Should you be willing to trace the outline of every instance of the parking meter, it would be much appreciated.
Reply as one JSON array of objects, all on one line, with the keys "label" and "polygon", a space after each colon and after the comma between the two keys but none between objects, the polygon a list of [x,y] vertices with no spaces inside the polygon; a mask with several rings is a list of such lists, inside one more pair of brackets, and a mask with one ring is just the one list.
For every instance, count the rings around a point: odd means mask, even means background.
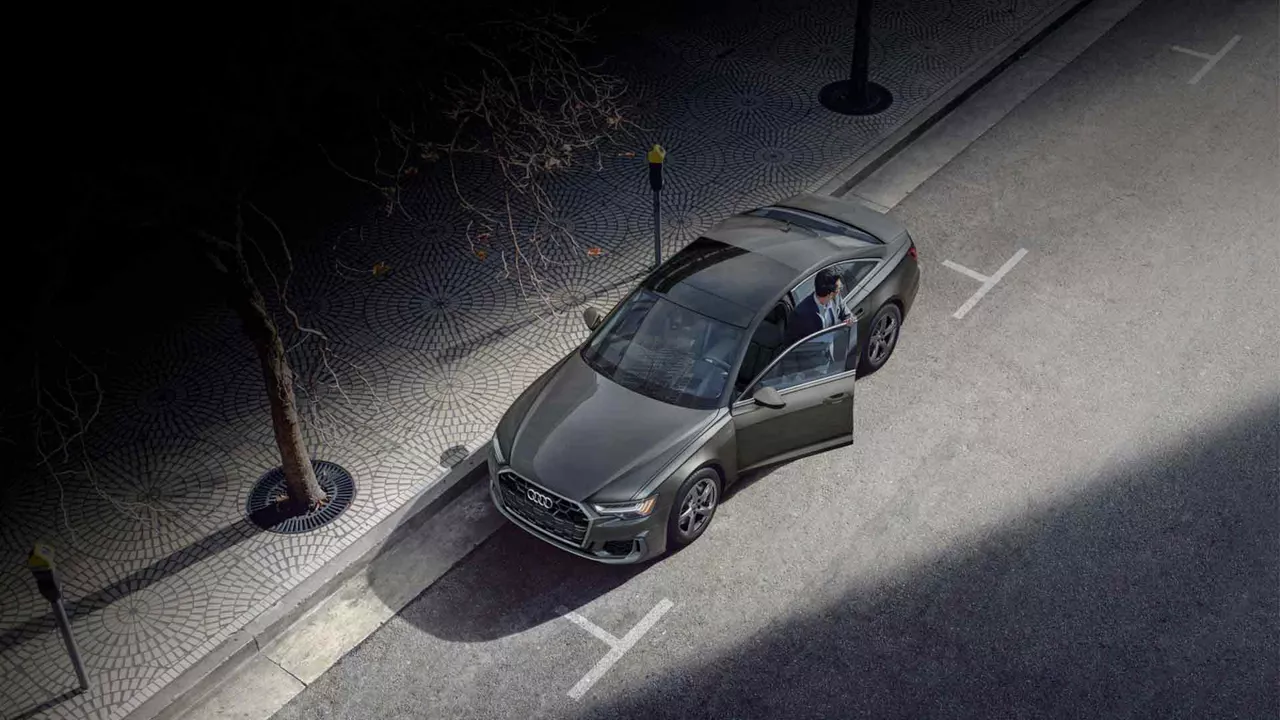
[{"label": "parking meter", "polygon": [[87,690],[89,686],[86,671],[75,642],[63,602],[63,595],[61,583],[55,564],[53,550],[48,544],[36,543],[28,558],[27,565],[35,580],[40,594],[50,603],[54,617],[64,641],[78,679],[81,690]]}]

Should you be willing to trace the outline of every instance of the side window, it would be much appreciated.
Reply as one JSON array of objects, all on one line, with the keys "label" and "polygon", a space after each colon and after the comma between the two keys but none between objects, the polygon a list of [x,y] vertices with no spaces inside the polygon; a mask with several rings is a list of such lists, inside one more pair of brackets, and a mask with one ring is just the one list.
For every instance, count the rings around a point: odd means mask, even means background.
[{"label": "side window", "polygon": [[781,356],[756,385],[771,387],[781,391],[803,384],[844,373],[855,368],[856,354],[850,354],[851,326],[840,325],[826,330],[800,343]]},{"label": "side window", "polygon": [[736,389],[741,392],[751,380],[755,378],[782,349],[787,317],[789,313],[788,306],[780,302],[760,324],[750,342],[736,384]]},{"label": "side window", "polygon": [[[878,264],[878,260],[854,260],[835,264],[831,267],[840,275],[842,283],[842,290],[846,296],[873,271]],[[814,292],[816,274],[807,278],[794,289],[794,298],[797,303]]]},{"label": "side window", "polygon": [[835,267],[841,277],[843,288],[846,295],[854,290],[877,266],[878,261],[872,260],[858,260],[839,264]]}]

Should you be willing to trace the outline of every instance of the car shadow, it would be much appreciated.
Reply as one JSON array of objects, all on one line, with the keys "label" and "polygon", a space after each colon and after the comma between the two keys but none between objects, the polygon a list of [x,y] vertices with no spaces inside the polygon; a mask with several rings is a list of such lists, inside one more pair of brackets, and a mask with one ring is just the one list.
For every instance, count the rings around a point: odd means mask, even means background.
[{"label": "car shadow", "polygon": [[508,522],[464,560],[402,609],[398,618],[435,637],[453,642],[486,642],[523,632],[560,617],[565,607],[575,611],[644,572],[650,564],[623,566],[602,564],[572,555],[537,539]]}]

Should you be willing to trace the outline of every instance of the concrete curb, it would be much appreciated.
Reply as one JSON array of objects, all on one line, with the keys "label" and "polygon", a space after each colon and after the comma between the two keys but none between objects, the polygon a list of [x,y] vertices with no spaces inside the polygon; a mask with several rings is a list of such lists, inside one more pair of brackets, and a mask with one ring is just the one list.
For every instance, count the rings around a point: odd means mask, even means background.
[{"label": "concrete curb", "polygon": [[151,697],[126,717],[130,720],[174,720],[185,717],[193,707],[250,661],[327,597],[364,569],[382,552],[417,531],[458,497],[485,477],[486,445],[453,468],[440,480],[427,487],[286,594],[268,610],[196,663],[168,686]]},{"label": "concrete curb", "polygon": [[812,193],[841,197],[914,142],[919,137],[1026,54],[1035,46],[1090,4],[1094,0],[1067,0],[1048,12],[1031,27],[991,51],[970,71],[961,75],[940,91],[932,102],[900,126],[896,131],[868,150],[827,180],[812,187]]},{"label": "concrete curb", "polygon": [[[223,684],[256,661],[262,661],[268,648],[385,552],[416,533],[462,495],[484,479],[485,448],[480,449],[398,509],[279,600],[272,608],[242,629],[127,716],[128,720],[174,720],[187,716]],[[1024,32],[988,53],[980,63],[939,92],[934,100],[891,134],[825,181],[813,187],[812,192],[841,197],[886,164],[1094,0],[1066,0]],[[465,553],[451,561],[450,567],[465,558]],[[273,709],[259,717],[269,717]]]}]

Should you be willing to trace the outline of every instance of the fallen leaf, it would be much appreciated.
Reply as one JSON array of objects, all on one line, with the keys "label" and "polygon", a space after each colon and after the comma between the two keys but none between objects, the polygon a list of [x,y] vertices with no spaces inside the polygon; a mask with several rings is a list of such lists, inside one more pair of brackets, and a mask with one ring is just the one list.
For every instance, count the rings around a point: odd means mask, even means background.
[{"label": "fallen leaf", "polygon": [[479,249],[475,251],[476,256],[481,260],[485,260],[487,257],[487,251],[483,249]]},{"label": "fallen leaf", "polygon": [[593,257],[598,256],[602,253],[601,248],[597,247],[592,247],[587,249],[587,255]]},{"label": "fallen leaf", "polygon": [[390,266],[384,262],[380,261],[373,266],[372,273],[375,277],[380,277],[386,274],[390,270]]}]

